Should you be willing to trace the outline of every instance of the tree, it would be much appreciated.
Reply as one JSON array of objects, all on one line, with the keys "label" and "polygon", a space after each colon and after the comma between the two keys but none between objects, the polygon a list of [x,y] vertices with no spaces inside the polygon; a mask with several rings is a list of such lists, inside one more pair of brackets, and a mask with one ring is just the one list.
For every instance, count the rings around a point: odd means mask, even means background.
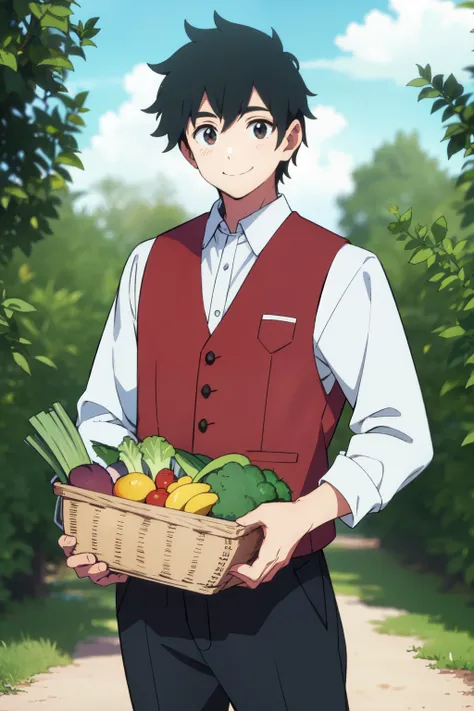
[{"label": "tree", "polygon": [[[18,246],[28,257],[33,245],[51,232],[50,221],[58,216],[57,208],[60,203],[58,191],[71,181],[68,166],[83,167],[78,154],[78,146],[75,136],[85,124],[82,115],[89,110],[84,106],[88,92],[81,92],[74,97],[70,96],[65,85],[68,71],[75,69],[70,58],[74,56],[85,58],[84,47],[97,45],[91,40],[100,30],[95,26],[99,18],[91,18],[84,24],[80,21],[75,25],[71,20],[76,0],[56,0],[32,2],[25,0],[12,0],[1,4],[0,11],[0,266],[6,266]],[[7,297],[6,289],[0,281],[0,361],[3,365],[11,355],[17,364],[29,373],[28,340],[20,335],[17,314],[34,311],[32,305],[15,297]]]},{"label": "tree", "polygon": [[[89,214],[76,208],[74,194],[64,197],[50,237],[35,245],[27,261],[18,250],[5,270],[5,280],[9,289],[15,287],[19,298],[33,304],[38,313],[33,320],[27,312],[18,315],[21,328],[32,340],[31,353],[42,352],[56,364],[54,371],[32,360],[32,377],[9,361],[0,379],[0,484],[0,603],[11,595],[17,596],[41,588],[41,561],[57,561],[63,557],[57,543],[58,531],[53,523],[54,500],[48,482],[53,474],[34,451],[25,445],[24,438],[30,431],[28,420],[33,414],[46,409],[55,401],[60,401],[74,421],[77,399],[85,386],[96,348],[115,294],[125,261],[136,244],[189,219],[184,210],[170,200],[155,199],[145,204],[138,200],[120,204],[117,231],[113,230],[105,207]],[[127,233],[127,242],[118,238],[123,236],[121,223],[131,226]],[[118,193],[131,191],[115,182]],[[133,221],[138,213],[142,219]]]}]

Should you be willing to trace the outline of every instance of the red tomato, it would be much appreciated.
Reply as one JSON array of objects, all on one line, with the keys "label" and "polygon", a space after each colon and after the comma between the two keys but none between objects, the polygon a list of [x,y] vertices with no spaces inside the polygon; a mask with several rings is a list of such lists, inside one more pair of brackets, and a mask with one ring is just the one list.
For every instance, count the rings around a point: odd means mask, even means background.
[{"label": "red tomato", "polygon": [[176,477],[171,469],[163,469],[156,474],[155,480],[155,484],[157,488],[167,489],[170,484],[176,480]]},{"label": "red tomato", "polygon": [[165,502],[169,495],[165,489],[159,488],[148,494],[145,500],[147,504],[158,506],[164,506]]}]

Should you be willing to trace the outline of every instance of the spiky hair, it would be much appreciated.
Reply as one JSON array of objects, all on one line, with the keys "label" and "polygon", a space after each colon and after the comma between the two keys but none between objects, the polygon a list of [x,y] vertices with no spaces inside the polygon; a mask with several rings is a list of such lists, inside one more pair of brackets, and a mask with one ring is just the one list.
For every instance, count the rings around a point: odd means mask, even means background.
[{"label": "spiky hair", "polygon": [[[187,146],[186,131],[189,119],[194,123],[205,93],[213,110],[220,119],[224,119],[223,131],[235,120],[248,105],[254,87],[272,114],[278,131],[277,146],[281,144],[287,129],[295,119],[300,121],[302,128],[302,140],[307,145],[305,118],[314,119],[308,105],[307,96],[317,96],[309,91],[299,71],[299,62],[293,54],[286,52],[276,31],[272,28],[272,37],[251,27],[227,21],[214,11],[215,29],[197,29],[185,21],[185,31],[190,40],[162,63],[147,65],[155,72],[164,76],[154,103],[142,111],[155,115],[159,123],[157,128],[151,135],[157,137],[167,136],[168,144],[164,152],[171,150],[182,140]],[[276,173],[276,185],[284,176],[289,177],[288,161],[279,163]],[[293,154],[292,160],[296,164],[297,149]]]}]

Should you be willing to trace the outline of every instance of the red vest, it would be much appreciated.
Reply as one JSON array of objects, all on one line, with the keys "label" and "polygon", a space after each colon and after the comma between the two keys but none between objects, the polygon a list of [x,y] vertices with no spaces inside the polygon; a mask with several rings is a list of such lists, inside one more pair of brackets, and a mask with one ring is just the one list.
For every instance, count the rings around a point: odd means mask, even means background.
[{"label": "red vest", "polygon": [[[335,254],[348,241],[292,212],[266,245],[213,334],[209,332],[202,298],[201,259],[203,237],[208,213],[157,237],[145,267],[138,308],[138,439],[159,433],[178,448],[214,457],[235,452],[245,454],[257,467],[272,469],[289,484],[295,499],[315,489],[328,468],[327,450],[345,402],[344,395],[336,382],[328,397],[318,376],[313,347],[315,318],[323,286]],[[294,554],[303,555],[327,546],[335,537],[335,523],[329,522],[303,537]],[[261,318],[265,315],[277,315],[296,318],[296,322]]]}]

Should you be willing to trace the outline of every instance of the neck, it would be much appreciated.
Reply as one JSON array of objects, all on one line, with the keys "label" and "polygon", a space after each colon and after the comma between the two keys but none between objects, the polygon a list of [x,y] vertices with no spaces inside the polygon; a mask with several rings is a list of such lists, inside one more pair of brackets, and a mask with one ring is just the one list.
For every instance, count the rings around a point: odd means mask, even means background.
[{"label": "neck", "polygon": [[258,188],[251,193],[240,199],[236,199],[225,193],[221,193],[221,198],[223,202],[225,215],[225,220],[228,227],[231,232],[235,232],[240,221],[276,199],[277,194],[274,174],[269,179]]}]

